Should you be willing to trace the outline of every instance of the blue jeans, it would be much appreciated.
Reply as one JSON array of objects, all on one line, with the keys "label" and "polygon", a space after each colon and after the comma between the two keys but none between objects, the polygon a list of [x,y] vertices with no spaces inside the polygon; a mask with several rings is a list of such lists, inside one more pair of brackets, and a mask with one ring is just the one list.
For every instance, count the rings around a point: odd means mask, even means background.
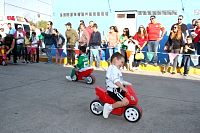
[{"label": "blue jeans", "polygon": [[109,59],[111,59],[111,55],[112,56],[114,52],[114,48],[108,47],[109,51]]},{"label": "blue jeans", "polygon": [[52,57],[51,53],[52,49],[51,50],[52,45],[45,45],[45,51],[48,58],[48,62],[52,63],[50,62],[52,62]]},{"label": "blue jeans", "polygon": [[94,57],[97,64],[98,69],[100,66],[100,60],[99,49],[98,51],[99,46],[91,46],[90,49],[90,66],[92,66],[93,62],[93,57]]},{"label": "blue jeans", "polygon": [[184,55],[184,74],[188,74],[190,65],[190,61],[191,59],[190,55]]},{"label": "blue jeans", "polygon": [[[153,63],[157,63],[158,59],[157,55],[159,43],[159,41],[148,41],[147,48],[148,48],[148,52],[154,52]],[[146,61],[149,62],[151,61]]]}]

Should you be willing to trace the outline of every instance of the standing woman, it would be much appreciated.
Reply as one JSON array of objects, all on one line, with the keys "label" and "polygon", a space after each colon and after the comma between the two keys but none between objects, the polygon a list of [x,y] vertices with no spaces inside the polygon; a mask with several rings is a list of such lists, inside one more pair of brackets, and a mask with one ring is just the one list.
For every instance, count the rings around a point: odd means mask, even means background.
[{"label": "standing woman", "polygon": [[57,63],[61,64],[62,62],[62,57],[63,49],[62,48],[64,44],[65,40],[65,39],[61,33],[60,34],[56,28],[54,28],[52,32],[53,37],[55,41],[56,53],[56,64],[59,64]]},{"label": "standing woman", "polygon": [[[165,45],[164,50],[170,53],[177,54],[178,54],[182,53],[183,49],[183,38],[181,28],[182,27],[176,24],[171,31],[167,42]],[[176,68],[178,63],[178,59],[179,55],[176,55],[176,57],[174,57],[173,61],[173,65],[172,74],[175,74],[176,72]],[[164,74],[167,71],[170,64],[170,59],[168,59],[167,65],[165,67],[163,71]]]},{"label": "standing woman", "polygon": [[125,57],[125,66],[126,66],[128,59],[127,60],[127,55],[126,51],[128,46],[127,45],[128,42],[127,42],[130,37],[129,30],[129,28],[125,28],[123,29],[123,33],[120,37],[120,40],[119,41],[121,45],[121,49],[120,50],[121,54]]},{"label": "standing woman", "polygon": [[[138,44],[136,50],[138,52],[142,51],[145,46],[146,46],[148,39],[147,31],[145,29],[143,25],[140,25],[138,30],[136,34],[134,35],[133,39],[138,41]],[[141,60],[137,60],[135,59],[134,67],[136,67],[136,70],[138,68],[141,62]]]},{"label": "standing woman", "polygon": [[111,26],[110,29],[109,33],[108,34],[108,42],[109,56],[109,60],[110,58],[111,57],[113,53],[115,48],[117,45],[119,41],[118,32],[116,32],[116,27],[115,26]]}]

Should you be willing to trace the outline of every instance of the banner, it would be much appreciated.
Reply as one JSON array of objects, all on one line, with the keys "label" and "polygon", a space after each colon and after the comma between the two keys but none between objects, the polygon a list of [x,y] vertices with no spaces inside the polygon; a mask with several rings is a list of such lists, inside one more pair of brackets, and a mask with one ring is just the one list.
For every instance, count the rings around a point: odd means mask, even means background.
[{"label": "banner", "polygon": [[154,52],[147,52],[147,58],[150,62],[152,60],[154,56]]},{"label": "banner", "polygon": [[169,59],[171,64],[173,64],[174,58],[179,54],[172,53],[168,53],[169,55]]},{"label": "banner", "polygon": [[191,59],[192,62],[194,66],[197,66],[199,63],[198,58],[200,57],[197,55],[190,55]]}]

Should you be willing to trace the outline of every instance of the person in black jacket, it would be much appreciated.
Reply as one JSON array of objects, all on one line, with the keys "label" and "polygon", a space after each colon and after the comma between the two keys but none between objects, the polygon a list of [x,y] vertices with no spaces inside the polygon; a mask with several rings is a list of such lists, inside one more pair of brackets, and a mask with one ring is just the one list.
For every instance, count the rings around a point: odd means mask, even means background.
[{"label": "person in black jacket", "polygon": [[45,50],[44,51],[46,54],[48,58],[48,62],[47,60],[46,64],[50,63],[51,65],[52,61],[51,48],[53,44],[53,39],[54,41],[52,34],[52,32],[53,28],[52,30],[53,23],[50,21],[48,21],[47,26],[47,28],[45,32],[41,33],[44,37]]},{"label": "person in black jacket", "polygon": [[93,31],[91,35],[91,38],[89,43],[90,49],[90,66],[92,66],[93,62],[93,56],[95,59],[96,62],[97,60],[97,66],[99,69],[100,65],[100,58],[99,51],[101,43],[101,35],[97,28],[98,28],[97,24],[95,23],[93,26]]}]

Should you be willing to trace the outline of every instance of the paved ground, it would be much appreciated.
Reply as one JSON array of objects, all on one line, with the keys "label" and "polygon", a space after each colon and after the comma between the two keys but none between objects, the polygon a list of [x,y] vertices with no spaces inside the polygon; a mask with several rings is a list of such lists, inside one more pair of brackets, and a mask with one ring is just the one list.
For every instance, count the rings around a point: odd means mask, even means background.
[{"label": "paved ground", "polygon": [[89,109],[89,105],[92,100],[95,99],[94,86],[97,85],[104,85],[105,81],[105,71],[95,71],[94,74],[96,77],[96,84],[92,86],[81,82],[69,82],[65,80],[65,74],[70,72],[70,68],[64,68],[55,64],[47,65],[41,63],[37,64],[19,65],[0,66],[0,133],[112,133],[121,133],[125,132],[144,133],[199,133],[200,129],[200,87],[199,76],[195,75],[184,77],[181,75],[175,75],[167,74],[163,75],[159,73],[151,73],[143,71],[138,71],[134,73],[124,73],[124,78],[129,82],[133,83],[139,98],[139,103],[143,110],[143,116],[139,122],[135,123],[129,123],[121,116],[116,116],[112,115],[106,120],[101,116],[96,116],[91,113]]}]

